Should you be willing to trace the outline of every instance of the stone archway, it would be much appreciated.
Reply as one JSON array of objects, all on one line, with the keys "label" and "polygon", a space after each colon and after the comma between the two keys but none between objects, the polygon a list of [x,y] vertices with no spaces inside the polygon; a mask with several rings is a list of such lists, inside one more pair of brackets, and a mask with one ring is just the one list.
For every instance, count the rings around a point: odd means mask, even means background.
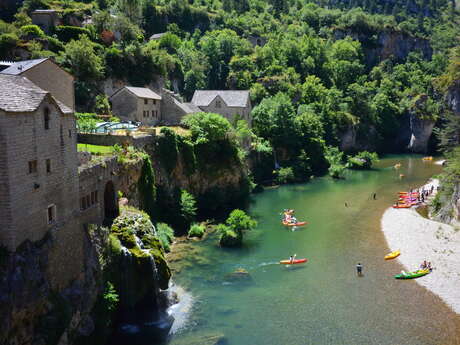
[{"label": "stone archway", "polygon": [[118,206],[116,193],[114,185],[112,181],[107,181],[104,192],[104,225],[110,225],[113,221],[119,214],[119,210]]}]

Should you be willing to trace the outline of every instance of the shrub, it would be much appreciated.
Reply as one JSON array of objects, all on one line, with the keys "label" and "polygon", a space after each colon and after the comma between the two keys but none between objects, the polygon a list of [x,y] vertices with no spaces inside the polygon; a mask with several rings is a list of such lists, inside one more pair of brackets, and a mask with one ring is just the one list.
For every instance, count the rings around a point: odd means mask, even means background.
[{"label": "shrub", "polygon": [[15,48],[18,42],[19,38],[14,34],[10,33],[8,33],[0,35],[0,57],[1,59],[5,59],[10,58],[12,54],[11,53],[12,49]]},{"label": "shrub", "polygon": [[78,40],[80,35],[85,34],[89,37],[91,36],[90,32],[88,29],[79,27],[71,26],[56,26],[54,29],[57,36],[60,41],[64,42],[68,42],[73,39]]},{"label": "shrub", "polygon": [[291,167],[283,167],[276,171],[276,177],[275,179],[277,184],[283,184],[290,183],[295,181],[295,178],[293,170]]},{"label": "shrub", "polygon": [[156,228],[157,236],[162,246],[166,252],[170,252],[170,244],[173,242],[174,238],[174,232],[172,228],[171,227],[164,223],[158,223]]},{"label": "shrub", "polygon": [[190,237],[196,237],[200,238],[204,235],[205,229],[206,228],[202,225],[198,224],[193,224],[190,228],[188,235]]},{"label": "shrub", "polygon": [[223,247],[235,247],[240,246],[242,242],[242,238],[234,231],[227,226],[223,224],[219,224],[216,228],[217,231],[221,234],[219,244]]},{"label": "shrub", "polygon": [[335,147],[329,146],[331,147],[326,147],[325,156],[326,160],[330,163],[329,170],[329,175],[334,178],[342,178],[344,172],[346,168],[346,166],[343,162],[343,158],[344,154],[336,147]]},{"label": "shrub", "polygon": [[221,233],[220,241],[220,245],[224,247],[233,247],[241,245],[243,237],[243,231],[250,230],[257,226],[257,222],[254,220],[243,211],[238,209],[234,209],[230,214],[226,221],[226,224],[220,224],[216,227],[217,231]]},{"label": "shrub", "polygon": [[31,36],[35,38],[40,38],[45,37],[45,33],[43,31],[39,26],[35,25],[25,25],[20,28],[20,36],[22,37],[26,37]]},{"label": "shrub", "polygon": [[348,164],[351,169],[371,169],[373,164],[377,162],[378,160],[378,156],[377,154],[373,152],[373,153],[366,151],[362,151],[356,155],[348,158]]}]

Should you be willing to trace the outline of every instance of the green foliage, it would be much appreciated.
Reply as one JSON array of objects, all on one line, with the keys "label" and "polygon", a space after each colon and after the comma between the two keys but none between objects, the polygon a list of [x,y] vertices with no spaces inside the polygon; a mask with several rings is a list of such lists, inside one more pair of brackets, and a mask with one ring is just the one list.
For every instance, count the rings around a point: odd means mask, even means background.
[{"label": "green foliage", "polygon": [[294,173],[292,167],[282,167],[276,171],[276,177],[275,179],[277,184],[285,184],[295,182],[295,178]]},{"label": "green foliage", "polygon": [[76,112],[75,114],[77,121],[77,130],[80,132],[84,132],[89,133],[94,132],[96,128],[96,124],[100,121],[95,113],[80,113]]},{"label": "green foliage", "polygon": [[200,144],[213,143],[225,140],[231,128],[229,121],[219,114],[211,113],[196,113],[188,115],[183,118],[182,123],[190,129],[192,141],[196,144]]},{"label": "green foliage", "polygon": [[348,157],[348,166],[352,169],[371,169],[373,164],[377,162],[378,161],[378,157],[377,153],[373,152],[364,151],[357,153],[357,155]]},{"label": "green foliage", "polygon": [[146,156],[143,160],[143,164],[140,177],[138,183],[138,188],[141,199],[141,208],[149,215],[151,219],[155,219],[156,188],[155,185],[155,177],[150,157],[146,155]]},{"label": "green foliage", "polygon": [[43,38],[45,35],[43,31],[39,26],[35,25],[25,25],[20,28],[20,36],[23,37]]},{"label": "green foliage", "polygon": [[344,158],[344,153],[340,151],[337,147],[327,147],[325,156],[330,165],[329,168],[329,175],[334,178],[342,178],[344,172],[346,168],[346,164],[343,164]]},{"label": "green foliage", "polygon": [[89,38],[91,35],[90,31],[88,29],[74,26],[55,26],[54,31],[60,41],[67,43],[71,40],[78,40],[80,35],[87,35]]},{"label": "green foliage", "polygon": [[178,139],[176,133],[171,129],[167,127],[163,127],[160,133],[161,135],[158,140],[158,150],[161,161],[164,165],[166,169],[168,174],[171,174],[177,163],[178,155]]},{"label": "green foliage", "polygon": [[197,212],[196,201],[192,194],[191,194],[185,190],[181,190],[180,203],[181,216],[182,216],[187,224],[190,224],[195,218]]},{"label": "green foliage", "polygon": [[204,235],[205,231],[205,226],[198,224],[197,225],[196,223],[191,226],[188,233],[188,237],[196,237],[200,238]]},{"label": "green foliage", "polygon": [[171,243],[174,241],[174,231],[171,227],[164,223],[158,223],[157,225],[156,232],[159,240],[162,246],[166,252],[169,252]]},{"label": "green foliage", "polygon": [[4,59],[8,59],[12,57],[12,49],[15,48],[19,40],[19,39],[15,34],[11,33],[0,34],[0,58]]},{"label": "green foliage", "polygon": [[220,245],[224,247],[230,247],[241,246],[243,237],[243,232],[246,231],[251,230],[257,226],[257,221],[254,220],[243,211],[238,209],[232,211],[227,219],[225,224],[219,224],[215,229],[221,234],[220,239]]},{"label": "green foliage", "polygon": [[[95,110],[97,114],[99,114],[106,115],[111,114],[111,110],[110,103],[108,98],[106,94],[101,94],[96,96],[95,103]],[[113,121],[112,117],[109,121],[112,122],[119,122],[117,121]]]},{"label": "green foliage", "polygon": [[119,296],[116,291],[112,283],[111,282],[107,282],[103,297],[104,302],[109,313],[110,313],[116,310],[119,300]]}]

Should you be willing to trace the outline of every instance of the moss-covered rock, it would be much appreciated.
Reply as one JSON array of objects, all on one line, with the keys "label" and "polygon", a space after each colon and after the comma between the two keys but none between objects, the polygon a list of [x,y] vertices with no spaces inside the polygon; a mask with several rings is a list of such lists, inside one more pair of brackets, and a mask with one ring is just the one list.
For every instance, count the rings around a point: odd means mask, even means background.
[{"label": "moss-covered rock", "polygon": [[163,249],[156,234],[155,228],[151,222],[149,216],[145,213],[133,208],[125,208],[120,216],[114,220],[109,238],[112,256],[112,263],[111,278],[120,294],[120,302],[122,306],[129,307],[133,307],[156,292],[158,288],[167,289],[171,273],[165,258]]}]

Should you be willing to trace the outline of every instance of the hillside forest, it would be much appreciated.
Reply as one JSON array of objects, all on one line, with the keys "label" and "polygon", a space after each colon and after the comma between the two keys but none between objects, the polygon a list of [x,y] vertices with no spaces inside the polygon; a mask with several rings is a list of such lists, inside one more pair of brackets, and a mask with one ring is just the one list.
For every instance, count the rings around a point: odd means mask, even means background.
[{"label": "hillside forest", "polygon": [[[110,105],[103,86],[109,80],[120,80],[129,85],[138,86],[166,87],[180,94],[188,102],[196,89],[223,89],[250,90],[253,107],[251,129],[237,123],[233,124],[235,133],[252,136],[251,154],[257,163],[252,172],[257,183],[273,177],[273,161],[281,172],[277,174],[281,182],[306,180],[311,176],[325,173],[335,161],[344,162],[342,151],[353,153],[366,150],[380,153],[405,151],[408,123],[414,119],[435,124],[436,136],[431,136],[426,148],[433,151],[441,147],[448,150],[458,144],[458,131],[445,128],[458,128],[458,119],[449,109],[446,96],[456,85],[459,73],[459,13],[454,0],[135,0],[35,0],[15,1],[9,0],[0,5],[0,60],[17,60],[28,58],[53,57],[56,62],[75,76],[77,111],[83,112],[110,113]],[[31,22],[30,13],[37,9],[53,9],[59,13],[62,23],[47,33]],[[352,132],[353,144],[346,146],[345,142]],[[165,33],[156,39],[150,37],[159,33]]]}]

